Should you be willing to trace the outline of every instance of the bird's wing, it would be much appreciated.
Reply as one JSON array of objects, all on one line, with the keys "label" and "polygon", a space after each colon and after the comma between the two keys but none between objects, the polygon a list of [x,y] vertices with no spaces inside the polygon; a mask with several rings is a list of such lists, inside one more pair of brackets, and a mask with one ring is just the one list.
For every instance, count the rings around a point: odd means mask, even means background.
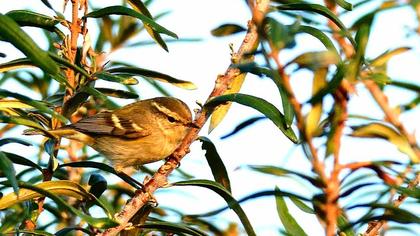
[{"label": "bird's wing", "polygon": [[62,127],[63,129],[68,128],[72,128],[80,132],[92,135],[104,135],[119,136],[125,138],[138,138],[147,136],[151,134],[151,132],[140,125],[133,122],[133,121],[119,117],[111,112],[102,112],[90,117],[82,119],[76,123],[72,124]]}]

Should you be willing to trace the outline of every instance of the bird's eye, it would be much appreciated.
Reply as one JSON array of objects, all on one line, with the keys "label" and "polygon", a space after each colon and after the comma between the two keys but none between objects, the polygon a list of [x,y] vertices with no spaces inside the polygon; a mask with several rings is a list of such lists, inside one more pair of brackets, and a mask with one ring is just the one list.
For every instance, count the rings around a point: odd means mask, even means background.
[{"label": "bird's eye", "polygon": [[175,118],[174,118],[170,116],[167,117],[169,118],[167,118],[170,123],[174,123],[176,121]]}]

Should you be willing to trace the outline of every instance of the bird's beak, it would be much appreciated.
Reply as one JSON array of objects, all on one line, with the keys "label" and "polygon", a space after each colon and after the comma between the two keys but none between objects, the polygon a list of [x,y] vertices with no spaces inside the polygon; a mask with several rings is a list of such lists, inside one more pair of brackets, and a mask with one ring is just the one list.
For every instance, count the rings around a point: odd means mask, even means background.
[{"label": "bird's beak", "polygon": [[194,128],[198,129],[201,128],[201,127],[197,125],[197,124],[193,122],[189,122],[188,124],[187,122],[187,127]]}]

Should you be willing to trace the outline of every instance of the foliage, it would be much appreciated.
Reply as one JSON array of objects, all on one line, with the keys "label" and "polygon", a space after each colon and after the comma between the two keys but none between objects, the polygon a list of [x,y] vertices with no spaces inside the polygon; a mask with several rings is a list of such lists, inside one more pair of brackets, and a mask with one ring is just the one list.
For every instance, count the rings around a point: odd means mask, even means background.
[{"label": "foliage", "polygon": [[[420,157],[420,150],[414,135],[399,119],[399,115],[417,108],[420,94],[419,86],[413,83],[395,80],[388,75],[387,64],[394,56],[409,51],[409,47],[391,48],[375,58],[369,58],[366,54],[375,17],[382,12],[401,7],[419,8],[419,1],[382,1],[369,12],[368,1],[358,1],[353,4],[343,0],[327,0],[322,5],[313,1],[246,1],[253,15],[247,29],[235,23],[225,23],[213,30],[207,29],[216,37],[244,34],[246,38],[238,53],[232,52],[231,64],[225,74],[217,77],[216,86],[197,114],[197,133],[191,138],[200,140],[214,180],[197,179],[179,168],[177,181],[169,186],[189,186],[206,188],[216,193],[226,202],[226,207],[216,210],[209,208],[207,213],[192,215],[147,203],[129,220],[133,226],[125,231],[126,235],[146,234],[150,232],[169,232],[181,235],[232,235],[232,228],[225,229],[209,218],[229,208],[236,214],[245,232],[249,235],[258,234],[241,205],[246,201],[266,196],[273,198],[279,218],[279,228],[287,235],[306,235],[303,221],[295,217],[290,209],[295,207],[304,213],[316,216],[328,235],[354,235],[363,231],[369,225],[365,235],[375,235],[385,222],[396,222],[400,230],[411,230],[404,224],[420,222],[419,216],[398,207],[405,201],[419,201],[417,165]],[[126,206],[125,199],[140,196],[136,189],[139,182],[103,163],[100,155],[94,155],[84,146],[71,140],[67,146],[48,132],[66,123],[75,121],[105,109],[114,109],[120,106],[115,98],[138,99],[137,83],[144,80],[165,96],[170,93],[160,83],[165,83],[184,89],[196,89],[194,83],[176,78],[162,72],[140,67],[125,61],[109,61],[109,54],[122,49],[140,45],[144,42],[132,43],[131,39],[143,32],[159,47],[168,52],[168,43],[178,38],[176,29],[168,29],[157,22],[163,14],[153,16],[148,8],[152,1],[128,0],[119,5],[95,7],[90,6],[96,1],[64,1],[64,10],[71,13],[69,20],[46,1],[41,2],[53,11],[38,13],[26,9],[0,13],[0,40],[9,43],[22,53],[24,57],[0,63],[0,85],[12,81],[27,89],[31,95],[6,87],[0,89],[0,122],[4,124],[0,130],[0,145],[32,146],[37,150],[33,155],[23,156],[12,152],[0,151],[1,191],[6,194],[0,198],[0,234],[19,233],[42,235],[65,235],[76,232],[93,235],[125,223],[113,216]],[[214,130],[224,119],[233,102],[252,108],[262,114],[257,117],[243,117],[244,121],[223,139],[233,136],[267,118],[289,142],[302,147],[313,172],[290,170],[279,165],[251,165],[246,167],[252,172],[273,177],[273,189],[255,193],[237,200],[226,168],[215,144],[208,138],[195,136],[210,116],[210,131]],[[344,136],[348,138],[381,139],[384,145],[393,145],[405,156],[400,159],[361,160],[352,162],[340,158],[341,142]],[[354,96],[358,85],[364,85],[383,112],[385,117],[371,118],[350,113],[349,103]],[[251,74],[270,79],[279,96],[267,100],[252,94],[240,93],[243,83]],[[306,101],[299,101],[297,91],[289,80],[299,71],[310,71],[312,90]],[[323,50],[303,52],[291,59],[283,59],[283,52],[303,48],[298,39],[302,34],[323,45]],[[407,104],[402,104],[392,107],[384,92],[389,86],[415,94],[415,98]],[[306,196],[295,193],[293,188],[275,186],[274,180],[286,177],[307,187]],[[45,136],[40,143],[26,141],[13,131],[24,126],[26,134],[37,132]],[[48,43],[47,51],[27,32],[26,27],[35,28],[45,33]],[[351,25],[344,24],[341,17],[353,10],[359,14]],[[96,85],[99,80],[117,84],[118,88],[104,88]],[[98,35],[92,35],[86,23],[88,19],[96,24]],[[363,209],[363,215],[356,217],[350,216],[354,209]],[[360,200],[355,193],[360,191],[371,197]],[[143,166],[142,171],[152,174],[156,171]],[[40,220],[45,213],[51,215],[48,221]],[[251,37],[257,39],[254,44],[246,45]],[[115,175],[119,178],[115,184],[109,177]],[[281,107],[275,107],[276,101],[281,101]],[[195,40],[178,39],[190,43]],[[9,57],[1,52],[0,57]]]}]

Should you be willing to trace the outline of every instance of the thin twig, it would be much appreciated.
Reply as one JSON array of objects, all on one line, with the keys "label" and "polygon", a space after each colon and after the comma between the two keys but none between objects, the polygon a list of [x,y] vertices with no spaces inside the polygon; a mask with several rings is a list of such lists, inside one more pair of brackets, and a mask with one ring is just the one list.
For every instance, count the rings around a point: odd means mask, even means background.
[{"label": "thin twig", "polygon": [[[369,226],[365,233],[364,232],[363,236],[376,236],[382,228],[386,222],[385,220],[380,220],[382,221],[377,221],[371,222],[370,221]],[[407,197],[407,195],[401,194],[395,199],[393,203],[394,207],[399,207],[404,201]],[[411,189],[415,188],[418,185],[420,181],[420,173],[417,173],[415,179],[409,183],[408,188]]]},{"label": "thin twig", "polygon": [[[182,142],[180,146],[162,166],[157,171],[152,178],[147,181],[144,188],[145,192],[138,191],[134,197],[123,207],[122,211],[115,215],[115,219],[121,224],[116,227],[108,229],[99,235],[107,236],[112,235],[116,235],[128,225],[131,218],[146,204],[153,199],[152,195],[157,189],[167,185],[167,179],[170,174],[179,164],[181,160],[189,151],[189,147],[193,141],[194,142],[198,135],[198,133],[205,123],[210,115],[207,110],[201,109],[196,114],[194,122],[197,127],[191,129]],[[258,46],[259,39],[256,25],[251,20],[248,25],[248,31],[236,55],[240,58],[246,57],[248,53],[252,52]],[[226,70],[225,75],[218,76],[214,89],[209,95],[208,100],[212,98],[223,94],[232,82],[235,77],[240,73],[240,70],[232,65]],[[256,3],[259,14],[265,14],[269,5],[269,0],[261,0]]]}]

